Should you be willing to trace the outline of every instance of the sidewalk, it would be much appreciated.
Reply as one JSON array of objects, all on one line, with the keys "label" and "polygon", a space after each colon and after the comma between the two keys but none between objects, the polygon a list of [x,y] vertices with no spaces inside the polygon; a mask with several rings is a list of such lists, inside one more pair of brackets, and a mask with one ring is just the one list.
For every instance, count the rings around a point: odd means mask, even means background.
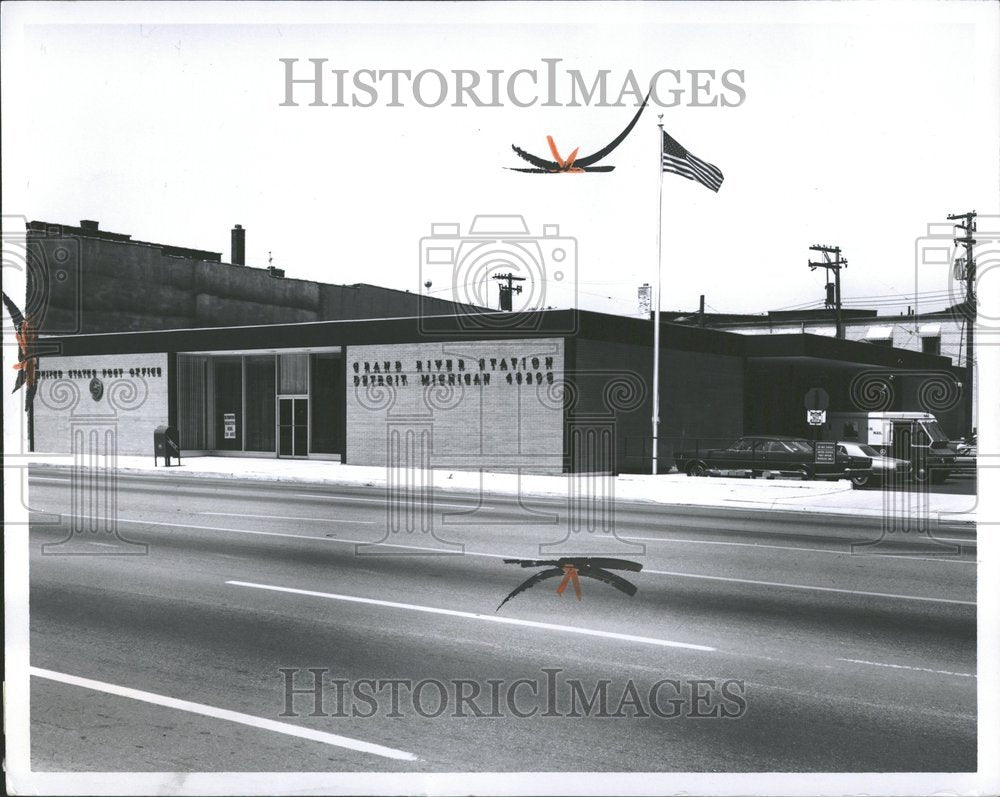
[{"label": "sidewalk", "polygon": [[[942,521],[975,522],[976,496],[910,492],[883,493],[880,489],[855,490],[848,481],[804,481],[779,479],[695,478],[678,473],[663,475],[621,475],[614,479],[614,494],[617,499],[683,506],[706,506],[810,512],[880,517],[890,508],[896,513],[917,512],[923,499],[931,516],[941,515]],[[119,456],[118,471],[167,478],[181,476],[385,488],[387,480],[386,468],[348,465],[332,461],[203,456],[182,459],[180,467],[154,467],[152,457]],[[439,489],[503,496],[525,495],[567,497],[571,478],[566,475],[525,475],[468,471],[434,470],[431,483]],[[30,466],[72,467],[72,457],[62,455],[34,455]],[[576,476],[580,479],[604,480],[602,476]],[[605,491],[604,485],[596,485],[600,494]]]}]

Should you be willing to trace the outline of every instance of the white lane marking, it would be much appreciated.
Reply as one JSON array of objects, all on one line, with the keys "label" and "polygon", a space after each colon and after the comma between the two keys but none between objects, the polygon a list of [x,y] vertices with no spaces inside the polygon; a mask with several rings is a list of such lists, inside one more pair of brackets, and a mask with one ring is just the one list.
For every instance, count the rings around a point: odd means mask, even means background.
[{"label": "white lane marking", "polygon": [[[510,554],[496,554],[481,552],[465,551],[457,552],[453,550],[420,546],[361,540],[326,537],[219,527],[213,527],[139,520],[119,519],[118,522],[131,523],[147,526],[154,526],[217,531],[264,536],[284,537],[326,542],[403,548],[430,552],[504,559],[511,558],[532,558]],[[722,581],[848,594],[976,606],[976,602],[940,598],[902,595],[814,586],[752,580],[727,577],[656,570],[644,568],[641,572],[653,574]]]},{"label": "white lane marking", "polygon": [[30,666],[31,675],[67,684],[166,707],[258,728],[396,760],[419,761],[418,757],[412,753],[352,738],[246,714],[121,686]]},{"label": "white lane marking", "polygon": [[857,595],[928,602],[976,606],[976,602],[932,597],[916,596],[825,587],[753,580],[727,577],[645,569],[641,572],[680,577],[742,583],[766,586]]},{"label": "white lane marking", "polygon": [[964,677],[977,678],[977,674],[932,669],[896,664],[875,662],[869,661],[844,658],[838,658],[837,661],[839,661],[883,667],[909,670],[939,674],[943,674]]},{"label": "white lane marking", "polygon": [[[351,501],[385,503],[385,497],[377,498],[315,494],[290,494],[295,497],[320,498],[335,501]],[[485,505],[446,503],[433,500],[433,506],[471,510],[488,510],[493,507]],[[31,475],[30,481],[48,481],[68,484],[72,481],[69,477],[63,478],[35,476]]]},{"label": "white lane marking", "polygon": [[[339,501],[351,501],[385,503],[386,498],[373,498],[349,496],[338,496],[318,494],[292,494],[293,496],[298,497],[320,498],[328,500]],[[469,510],[484,509],[488,509],[491,507],[466,504],[443,503],[433,500],[433,506],[440,507],[456,508]]]},{"label": "white lane marking", "polygon": [[380,521],[351,520],[339,518],[322,518],[290,516],[279,516],[239,513],[215,512],[200,512],[197,514],[206,515],[233,517],[242,517],[259,519],[282,520],[307,521],[329,523],[379,524]]},{"label": "white lane marking", "polygon": [[[495,558],[531,558],[529,557],[516,557],[510,554],[497,554],[457,551],[450,549],[391,543],[377,541],[314,536],[310,535],[252,530],[224,527],[204,526],[191,524],[159,522],[133,519],[119,518],[118,523],[131,523],[146,527],[150,526],[217,531],[262,536],[283,537],[324,542],[367,545],[410,549],[435,553],[445,553],[455,555],[465,555]],[[65,517],[75,517],[83,519],[88,519],[81,516],[70,516]]]},{"label": "white lane marking", "polygon": [[[294,497],[320,498],[330,500],[369,502],[384,503],[385,498],[372,498],[348,496],[334,496],[322,494],[290,494]],[[497,507],[481,504],[477,505],[446,503],[434,501],[434,506],[479,511],[487,511]],[[976,539],[958,539],[935,537],[936,541],[959,543],[966,545],[976,545]],[[55,478],[36,476],[30,476],[31,481],[49,481],[67,483],[71,482],[69,478]],[[632,539],[640,540],[645,538],[633,537]],[[551,496],[538,496],[542,498],[548,498]],[[653,504],[652,506],[670,506]]]},{"label": "white lane marking", "polygon": [[713,647],[649,637],[603,631],[592,629],[467,612],[410,604],[285,587],[232,580],[224,582],[230,585],[357,603],[477,620],[599,637],[666,647],[674,647],[705,651],[716,651]]},{"label": "white lane marking", "polygon": [[775,549],[845,556],[895,558],[912,559],[924,561],[938,561],[968,564],[978,564],[973,560],[950,559],[942,557],[926,557],[910,556],[903,554],[856,554],[849,551],[834,551],[826,549],[757,543],[745,543],[726,541],[719,541],[699,540],[680,538],[652,537],[643,537],[629,536],[621,538],[627,540],[660,542],[669,543],[681,543]]}]

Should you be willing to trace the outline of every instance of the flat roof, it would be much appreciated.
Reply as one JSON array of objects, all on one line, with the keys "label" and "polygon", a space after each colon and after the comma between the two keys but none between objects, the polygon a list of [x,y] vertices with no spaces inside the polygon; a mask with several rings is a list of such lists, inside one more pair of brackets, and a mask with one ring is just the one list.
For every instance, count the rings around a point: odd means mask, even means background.
[{"label": "flat roof", "polygon": [[[647,320],[579,310],[549,310],[531,314],[517,314],[498,312],[310,322],[286,324],[159,330],[42,337],[38,341],[39,353],[62,356],[136,353],[296,349],[379,344],[513,339],[553,337],[629,344],[651,348],[653,344],[653,325]],[[665,349],[744,357],[752,360],[805,358],[888,368],[950,370],[951,362],[945,357],[810,334],[776,334],[756,336],[661,322],[661,344]]]},{"label": "flat roof", "polygon": [[953,370],[950,358],[916,351],[877,345],[864,341],[854,341],[817,335],[789,333],[748,336],[744,336],[748,342],[745,354],[750,359],[803,357],[861,364],[885,368],[901,368],[919,370]]}]

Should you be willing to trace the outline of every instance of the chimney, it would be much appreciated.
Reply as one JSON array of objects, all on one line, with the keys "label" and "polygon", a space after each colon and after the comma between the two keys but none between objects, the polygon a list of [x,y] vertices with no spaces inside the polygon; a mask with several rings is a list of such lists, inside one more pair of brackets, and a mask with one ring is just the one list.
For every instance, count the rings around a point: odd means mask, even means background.
[{"label": "chimney", "polygon": [[80,220],[80,228],[83,230],[94,232],[98,231],[99,225],[99,221],[89,220]]},{"label": "chimney", "polygon": [[245,265],[245,231],[239,223],[231,230],[231,263],[234,265]]}]

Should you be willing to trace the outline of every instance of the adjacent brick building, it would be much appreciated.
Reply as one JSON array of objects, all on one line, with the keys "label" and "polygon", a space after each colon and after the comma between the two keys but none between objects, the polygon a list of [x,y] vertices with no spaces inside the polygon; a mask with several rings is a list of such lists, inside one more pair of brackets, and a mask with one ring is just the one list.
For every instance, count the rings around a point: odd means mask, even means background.
[{"label": "adjacent brick building", "polygon": [[98,222],[85,220],[77,226],[36,221],[28,222],[26,240],[29,273],[35,282],[29,301],[42,334],[56,335],[229,326],[244,324],[267,324],[456,313],[474,308],[441,299],[367,284],[339,285],[283,277],[285,272],[274,268],[255,268],[244,265],[245,231],[238,225],[233,230],[232,263],[223,263],[221,253],[133,240],[130,235],[100,230]]}]

